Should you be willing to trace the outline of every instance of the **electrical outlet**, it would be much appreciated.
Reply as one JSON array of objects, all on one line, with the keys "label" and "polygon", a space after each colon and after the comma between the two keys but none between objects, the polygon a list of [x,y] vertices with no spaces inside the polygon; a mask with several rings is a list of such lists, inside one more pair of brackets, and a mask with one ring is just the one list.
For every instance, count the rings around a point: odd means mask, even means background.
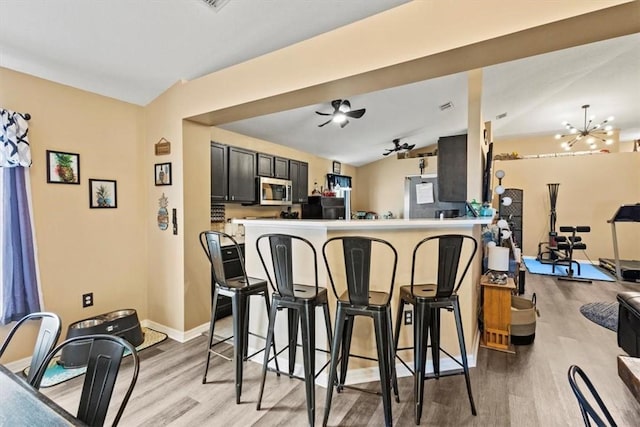
[{"label": "electrical outlet", "polygon": [[413,316],[413,312],[410,310],[406,310],[408,311],[404,311],[404,324],[406,325],[410,325],[412,324]]},{"label": "electrical outlet", "polygon": [[94,301],[93,298],[93,293],[82,294],[82,300],[83,308],[93,306]]}]

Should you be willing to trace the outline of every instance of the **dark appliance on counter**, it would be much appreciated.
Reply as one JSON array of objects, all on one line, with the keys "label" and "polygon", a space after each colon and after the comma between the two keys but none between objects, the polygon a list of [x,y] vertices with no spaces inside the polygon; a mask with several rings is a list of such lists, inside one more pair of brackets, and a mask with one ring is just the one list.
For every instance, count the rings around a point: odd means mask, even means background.
[{"label": "dark appliance on counter", "polygon": [[302,219],[344,219],[345,213],[344,198],[338,197],[310,196],[308,198],[308,203],[302,204]]},{"label": "dark appliance on counter", "polygon": [[352,188],[352,178],[349,176],[333,174],[327,174],[327,185],[330,190],[333,190],[339,185],[340,188]]}]

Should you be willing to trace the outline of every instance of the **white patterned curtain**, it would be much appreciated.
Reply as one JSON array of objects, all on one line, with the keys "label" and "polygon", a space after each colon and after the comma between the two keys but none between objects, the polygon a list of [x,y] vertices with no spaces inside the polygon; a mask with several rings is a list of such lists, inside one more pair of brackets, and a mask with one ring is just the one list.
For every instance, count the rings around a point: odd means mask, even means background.
[{"label": "white patterned curtain", "polygon": [[0,109],[0,324],[5,324],[19,319],[30,313],[40,311],[41,305],[41,293],[39,287],[29,176],[29,167],[31,163],[31,156],[28,138],[28,116],[8,110]]},{"label": "white patterned curtain", "polygon": [[27,135],[28,131],[28,123],[25,115],[8,110],[0,109],[0,167],[18,167],[16,166],[29,167],[31,164],[31,153]]}]

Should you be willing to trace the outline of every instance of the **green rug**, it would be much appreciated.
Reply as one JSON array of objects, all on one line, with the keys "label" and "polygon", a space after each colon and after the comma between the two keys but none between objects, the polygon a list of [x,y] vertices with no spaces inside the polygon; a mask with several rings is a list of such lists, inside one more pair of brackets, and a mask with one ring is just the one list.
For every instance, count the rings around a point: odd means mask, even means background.
[{"label": "green rug", "polygon": [[[46,370],[41,383],[41,387],[50,387],[69,380],[84,374],[86,370],[86,367],[76,368],[71,368],[67,369],[58,364],[59,356],[55,356],[50,363]],[[142,326],[142,331],[144,335],[144,339],[143,343],[136,347],[137,352],[157,344],[163,341],[167,338],[166,334]],[[30,367],[26,367],[23,372],[27,375]],[[125,349],[125,357],[131,354],[129,351]]]}]

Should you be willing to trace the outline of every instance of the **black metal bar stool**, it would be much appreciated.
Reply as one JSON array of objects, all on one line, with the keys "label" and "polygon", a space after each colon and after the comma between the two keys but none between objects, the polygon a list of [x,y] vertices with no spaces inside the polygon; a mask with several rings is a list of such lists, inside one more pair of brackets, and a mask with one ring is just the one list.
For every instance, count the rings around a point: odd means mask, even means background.
[{"label": "black metal bar stool", "polygon": [[[266,346],[267,349],[272,345],[277,311],[287,308],[289,323],[289,345],[280,351],[289,350],[289,376],[293,378],[293,370],[295,362],[295,350],[297,343],[297,325],[299,320],[301,327],[304,373],[305,384],[309,425],[315,426],[315,379],[318,375],[315,371],[315,309],[321,306],[323,310],[329,345],[331,341],[331,325],[327,294],[327,290],[318,288],[318,273],[317,254],[315,249],[309,241],[300,237],[275,233],[261,235],[256,242],[256,247],[269,281],[273,289]],[[314,279],[314,286],[297,284],[294,279],[293,256],[294,251],[297,258],[305,252],[313,257]],[[260,391],[257,406],[258,411],[261,405],[270,353],[269,349],[265,351]],[[270,251],[275,286],[265,260],[266,247],[260,245],[263,240],[267,240]],[[274,359],[279,354],[274,351]],[[296,323],[292,326],[292,318]],[[311,249],[305,251],[305,246]],[[328,361],[320,371],[327,366]]]},{"label": "black metal bar stool", "polygon": [[[215,284],[213,291],[211,318],[208,340],[206,364],[202,382],[206,383],[211,354],[215,354],[226,359],[232,360],[212,350],[215,346],[233,338],[234,354],[233,359],[235,366],[236,403],[240,403],[240,398],[242,390],[243,370],[243,362],[263,350],[262,349],[251,355],[247,355],[248,351],[249,297],[256,295],[263,296],[268,314],[270,307],[267,281],[247,276],[241,249],[235,239],[226,233],[214,231],[203,231],[199,236],[201,245],[211,264],[212,279]],[[232,308],[233,336],[214,343],[214,335],[218,294],[232,298]],[[242,276],[227,278],[224,273],[221,241],[222,237],[228,239],[235,247],[238,253],[240,264],[242,268]],[[272,344],[275,352],[275,343]]]},{"label": "black metal bar stool", "polygon": [[[427,358],[427,339],[430,334],[434,374],[426,379],[452,375],[464,374],[472,413],[476,416],[476,409],[472,395],[462,323],[457,292],[467,272],[477,250],[477,242],[473,237],[462,235],[449,234],[425,238],[414,247],[412,262],[411,285],[400,287],[400,291],[395,332],[395,343],[394,347],[396,352],[413,348],[414,362],[414,371],[401,358],[396,356],[414,375],[415,422],[419,425],[422,411],[424,392],[425,369]],[[462,363],[440,347],[440,312],[443,308],[454,313]],[[398,348],[398,342],[405,304],[414,305],[414,347]],[[426,264],[427,258],[418,258],[419,253],[426,251],[434,256],[437,261],[437,283],[433,284],[416,283],[416,269]],[[440,355],[441,351],[461,366],[462,370],[451,371],[443,375],[440,372]],[[468,258],[462,255],[463,249],[468,253]]]},{"label": "black metal bar stool", "polygon": [[[331,285],[337,300],[337,306],[326,401],[323,425],[327,424],[331,406],[333,388],[336,384],[339,392],[345,385],[349,357],[363,357],[350,354],[350,346],[355,316],[364,316],[373,318],[385,420],[385,425],[392,425],[391,388],[399,402],[394,360],[395,354],[393,343],[390,300],[393,290],[397,265],[397,252],[393,246],[385,240],[367,237],[350,237],[342,236],[328,239],[323,246],[323,255]],[[390,283],[384,292],[370,290],[370,273],[373,247],[378,247],[380,252],[385,251],[384,255],[377,252],[377,263],[387,262],[392,268]],[[344,260],[346,291],[338,295],[328,259],[327,248],[341,245]],[[337,363],[341,360],[341,373],[339,383],[337,379]]]}]

